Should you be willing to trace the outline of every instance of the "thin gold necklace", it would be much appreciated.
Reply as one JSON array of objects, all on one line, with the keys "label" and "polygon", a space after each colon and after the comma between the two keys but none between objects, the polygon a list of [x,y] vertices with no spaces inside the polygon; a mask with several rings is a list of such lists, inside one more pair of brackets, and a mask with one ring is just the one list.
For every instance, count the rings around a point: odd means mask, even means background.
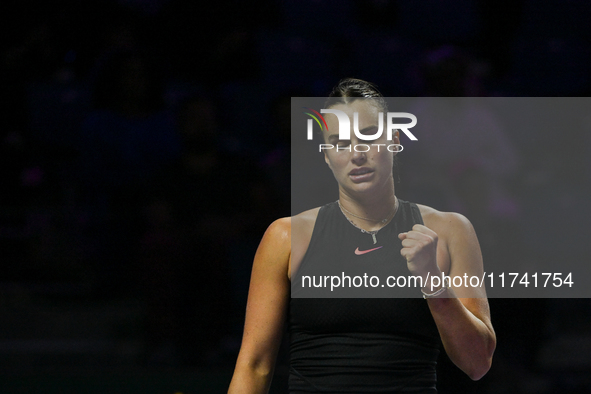
[{"label": "thin gold necklace", "polygon": [[[341,211],[345,217],[352,225],[358,229],[363,233],[366,233],[372,236],[373,242],[375,245],[377,242],[376,235],[385,225],[388,221],[392,219],[397,211],[398,207],[398,200],[395,196],[395,203],[393,211],[385,218],[380,220],[376,220],[362,217],[355,214],[349,211],[342,206],[339,199],[337,202]],[[368,221],[377,222],[384,224],[380,229],[371,231],[366,230],[356,225],[345,213],[345,212],[354,217],[364,220]]]}]

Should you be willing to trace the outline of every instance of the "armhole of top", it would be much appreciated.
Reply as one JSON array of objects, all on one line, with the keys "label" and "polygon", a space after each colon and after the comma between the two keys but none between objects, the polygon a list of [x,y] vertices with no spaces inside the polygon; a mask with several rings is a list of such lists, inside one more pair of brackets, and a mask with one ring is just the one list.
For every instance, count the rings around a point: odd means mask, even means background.
[{"label": "armhole of top", "polygon": [[414,203],[410,203],[412,219],[415,224],[419,224],[424,225],[422,215],[418,206]]}]

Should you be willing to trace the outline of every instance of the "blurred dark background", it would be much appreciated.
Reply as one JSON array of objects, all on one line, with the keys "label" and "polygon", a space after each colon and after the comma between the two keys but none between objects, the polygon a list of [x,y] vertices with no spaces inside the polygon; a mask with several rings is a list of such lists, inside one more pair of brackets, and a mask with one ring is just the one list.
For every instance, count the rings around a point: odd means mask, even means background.
[{"label": "blurred dark background", "polygon": [[[229,383],[240,343],[252,257],[264,230],[273,219],[290,215],[290,147],[289,107],[291,96],[325,96],[340,78],[351,76],[375,82],[385,96],[588,96],[591,89],[591,2],[580,0],[389,0],[275,0],[195,2],[172,0],[19,1],[1,2],[0,91],[0,393],[224,393]],[[590,262],[588,235],[589,161],[591,117],[585,128],[550,127],[541,123],[534,133],[504,135],[478,140],[497,152],[495,165],[430,156],[428,149],[400,164],[400,198],[464,213],[474,222],[487,264],[508,268],[515,259],[554,266],[564,259]],[[490,304],[499,342],[492,370],[480,382],[471,382],[442,357],[440,364],[440,393],[586,393],[591,391],[591,305],[588,299],[491,299]],[[272,392],[285,394],[288,356],[284,346],[278,360]]]}]

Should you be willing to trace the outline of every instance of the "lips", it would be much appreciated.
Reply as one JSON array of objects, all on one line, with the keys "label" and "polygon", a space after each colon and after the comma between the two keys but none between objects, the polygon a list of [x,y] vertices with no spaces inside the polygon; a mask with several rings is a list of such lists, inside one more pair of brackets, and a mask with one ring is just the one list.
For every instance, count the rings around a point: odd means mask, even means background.
[{"label": "lips", "polygon": [[359,183],[371,180],[373,178],[374,172],[371,168],[365,167],[359,167],[361,168],[356,168],[352,170],[349,172],[349,176],[352,181],[356,183]]},{"label": "lips", "polygon": [[361,175],[373,172],[373,170],[367,167],[359,167],[361,168],[356,168],[350,171],[349,175]]}]

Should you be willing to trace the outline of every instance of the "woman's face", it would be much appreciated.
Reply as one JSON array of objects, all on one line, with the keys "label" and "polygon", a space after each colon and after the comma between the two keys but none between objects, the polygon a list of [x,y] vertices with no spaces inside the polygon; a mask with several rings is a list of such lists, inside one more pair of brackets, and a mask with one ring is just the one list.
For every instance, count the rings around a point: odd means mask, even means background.
[{"label": "woman's face", "polygon": [[[384,121],[384,129],[381,136],[377,140],[367,141],[358,139],[353,130],[354,112],[358,112],[359,130],[362,134],[372,135],[377,132],[379,123],[379,108],[367,100],[357,100],[347,104],[341,104],[331,107],[346,113],[350,120],[350,140],[339,140],[339,124],[335,114],[325,114],[328,130],[324,132],[325,143],[332,144],[336,148],[325,150],[325,160],[333,172],[341,190],[350,194],[376,192],[385,188],[393,187],[393,162],[395,153],[390,152],[387,147],[394,144],[399,144],[398,131],[395,132],[392,141],[387,140]],[[366,152],[359,152],[366,149],[370,149]],[[364,143],[365,146],[356,146]]]}]

